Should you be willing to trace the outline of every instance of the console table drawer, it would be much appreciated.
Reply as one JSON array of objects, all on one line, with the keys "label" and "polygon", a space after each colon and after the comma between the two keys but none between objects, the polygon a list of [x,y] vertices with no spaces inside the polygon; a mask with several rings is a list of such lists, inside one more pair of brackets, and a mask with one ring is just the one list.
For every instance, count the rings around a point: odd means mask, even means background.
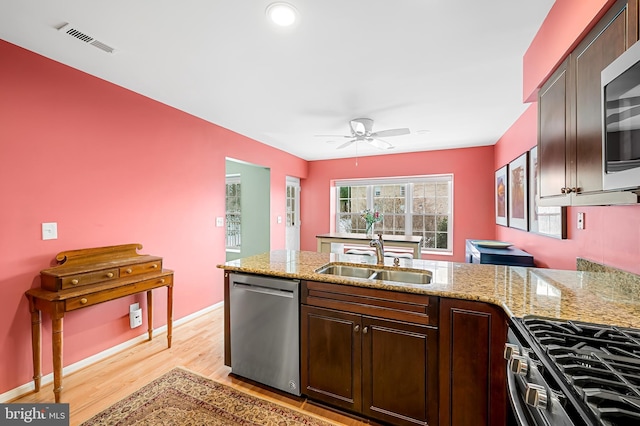
[{"label": "console table drawer", "polygon": [[119,269],[121,278],[123,277],[141,274],[152,272],[156,272],[162,270],[162,260],[147,262],[145,263],[135,264],[124,266]]},{"label": "console table drawer", "polygon": [[163,276],[137,282],[129,285],[116,287],[95,292],[81,296],[70,298],[65,301],[65,311],[70,311],[101,303],[107,301],[130,295],[135,294],[162,286],[171,286],[173,282],[173,274]]},{"label": "console table drawer", "polygon": [[119,276],[119,270],[117,269],[109,269],[95,272],[72,275],[61,278],[61,289],[67,289],[86,285],[93,284],[118,278]]}]

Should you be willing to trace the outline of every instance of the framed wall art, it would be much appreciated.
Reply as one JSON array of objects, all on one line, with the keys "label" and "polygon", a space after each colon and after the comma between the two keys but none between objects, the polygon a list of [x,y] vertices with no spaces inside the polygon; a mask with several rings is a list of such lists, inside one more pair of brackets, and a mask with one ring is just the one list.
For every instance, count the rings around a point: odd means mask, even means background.
[{"label": "framed wall art", "polygon": [[537,199],[538,194],[537,191],[537,147],[533,147],[529,152],[529,231],[535,233],[556,238],[563,239],[567,239],[566,222],[566,207],[554,206],[555,207],[538,206]]},{"label": "framed wall art", "polygon": [[515,228],[527,231],[528,227],[528,167],[527,161],[528,151],[520,156],[508,164],[508,221],[509,227]]},{"label": "framed wall art", "polygon": [[508,203],[507,180],[507,167],[506,165],[495,171],[494,191],[495,189],[495,202],[496,224],[504,226],[508,226]]}]

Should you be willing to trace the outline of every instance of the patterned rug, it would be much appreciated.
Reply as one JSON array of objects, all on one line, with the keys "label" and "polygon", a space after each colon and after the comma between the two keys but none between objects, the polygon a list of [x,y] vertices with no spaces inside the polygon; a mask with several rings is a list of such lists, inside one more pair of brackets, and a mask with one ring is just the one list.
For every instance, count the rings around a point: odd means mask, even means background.
[{"label": "patterned rug", "polygon": [[331,426],[335,423],[330,423],[311,416],[247,394],[233,388],[180,368],[176,368],[157,379],[83,423],[81,426],[143,425],[147,426],[168,425],[213,425],[230,426],[241,425],[262,426],[266,425],[281,426],[299,425],[314,426]]}]

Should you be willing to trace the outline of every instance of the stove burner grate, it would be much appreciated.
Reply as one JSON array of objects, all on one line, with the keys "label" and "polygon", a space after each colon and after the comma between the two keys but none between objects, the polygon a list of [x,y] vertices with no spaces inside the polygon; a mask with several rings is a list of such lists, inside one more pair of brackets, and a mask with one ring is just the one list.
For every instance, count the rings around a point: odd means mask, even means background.
[{"label": "stove burner grate", "polygon": [[571,321],[553,320],[535,317],[525,317],[523,322],[534,340],[549,357],[553,367],[560,372],[569,387],[578,398],[586,404],[602,425],[613,426],[640,425],[640,331],[631,329]]}]

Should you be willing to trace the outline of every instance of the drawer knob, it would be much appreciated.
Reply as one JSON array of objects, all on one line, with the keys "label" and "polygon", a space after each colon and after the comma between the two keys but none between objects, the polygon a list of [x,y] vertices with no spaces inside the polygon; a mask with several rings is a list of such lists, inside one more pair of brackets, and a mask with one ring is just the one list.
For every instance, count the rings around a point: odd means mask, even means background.
[{"label": "drawer knob", "polygon": [[160,283],[164,284],[165,283],[165,279],[163,277],[161,280],[160,278]]},{"label": "drawer knob", "polygon": [[111,272],[110,272],[105,275],[109,278],[111,278],[115,275]]},{"label": "drawer knob", "polygon": [[82,298],[80,301],[81,304],[85,304],[89,301],[85,298]]},{"label": "drawer knob", "polygon": [[131,274],[133,272],[131,268],[127,268],[125,272],[128,274]]},{"label": "drawer knob", "polygon": [[72,279],[71,282],[71,284],[76,285],[80,282],[79,281],[78,279]]},{"label": "drawer knob", "polygon": [[156,264],[152,264],[151,267],[153,269],[157,269],[158,267],[158,265]]}]

